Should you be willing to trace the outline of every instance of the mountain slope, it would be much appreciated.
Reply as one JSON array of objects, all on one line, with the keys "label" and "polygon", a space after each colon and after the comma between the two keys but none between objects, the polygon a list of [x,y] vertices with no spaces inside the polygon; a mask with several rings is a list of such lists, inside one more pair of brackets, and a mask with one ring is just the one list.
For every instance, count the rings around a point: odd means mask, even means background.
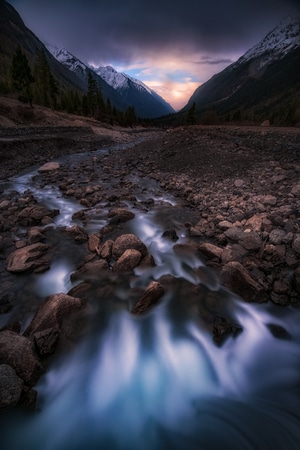
[{"label": "mountain slope", "polygon": [[[87,90],[88,84],[88,74],[91,70],[90,68],[77,58],[65,49],[60,49],[56,47],[51,45],[47,45],[48,49],[57,60],[67,69],[72,76],[76,75],[81,82],[83,82]],[[114,89],[100,76],[95,73],[94,72],[93,76],[101,90],[102,95],[105,101],[109,98],[113,106],[122,111],[124,111],[128,108],[129,104],[122,98],[118,92]]]},{"label": "mountain slope", "polygon": [[197,115],[204,119],[210,116],[215,119],[242,120],[258,122],[268,117],[275,124],[292,124],[300,122],[300,16],[285,19],[260,42],[248,51],[236,62],[214,76],[195,91],[183,111],[187,111],[195,102]]},{"label": "mountain slope", "polygon": [[174,113],[174,109],[161,97],[153,90],[148,87],[141,81],[123,73],[117,72],[112,66],[101,66],[97,68],[93,67],[93,70],[103,78],[109,84],[120,93],[120,95],[134,106],[138,116],[153,118],[172,113]]},{"label": "mountain slope", "polygon": [[137,116],[143,118],[153,118],[172,113],[174,112],[173,108],[154,91],[150,89],[142,82],[127,75],[118,72],[113,68],[109,66],[96,68],[87,66],[75,56],[65,49],[59,49],[49,44],[48,48],[57,60],[61,62],[64,66],[77,75],[82,81],[87,82],[87,78],[88,72],[92,70],[96,80],[100,84],[103,96],[109,98],[119,109],[124,110],[129,106],[134,106],[135,110]]},{"label": "mountain slope", "polygon": [[38,51],[43,49],[46,55],[51,71],[59,83],[61,88],[66,89],[74,89],[82,93],[85,89],[84,83],[73,74],[70,75],[69,71],[56,60],[48,51],[44,45],[25,25],[19,14],[10,4],[3,0],[0,0],[0,79],[5,80],[9,79],[9,72],[13,54],[19,45],[24,52],[32,66],[34,64]]}]

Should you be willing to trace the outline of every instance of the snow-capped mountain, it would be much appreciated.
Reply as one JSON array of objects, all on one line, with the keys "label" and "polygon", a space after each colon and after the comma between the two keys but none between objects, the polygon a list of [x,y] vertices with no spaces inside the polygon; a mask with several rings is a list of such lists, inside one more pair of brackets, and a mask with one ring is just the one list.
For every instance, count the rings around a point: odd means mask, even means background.
[{"label": "snow-capped mountain", "polygon": [[167,114],[174,113],[174,108],[153,90],[146,86],[143,82],[124,73],[116,71],[112,66],[103,66],[95,67],[91,66],[92,70],[99,75],[111,86],[120,93],[121,96],[129,102],[132,101],[137,111],[145,118],[145,107],[151,111],[151,117],[156,117]]},{"label": "snow-capped mountain", "polygon": [[[93,72],[95,77],[100,84],[102,91],[105,97],[109,97],[113,104],[114,104],[122,110],[124,110],[129,106],[134,106],[137,116],[144,118],[152,118],[162,116],[168,114],[173,113],[174,109],[161,97],[142,82],[123,73],[117,72],[112,66],[102,66],[98,67],[88,66],[81,61],[67,50],[48,45],[48,48],[55,58],[71,71],[75,73],[81,80],[87,81],[89,71]],[[119,101],[116,101],[116,96],[119,96]]]},{"label": "snow-capped mountain", "polygon": [[260,57],[261,61],[260,68],[272,61],[280,59],[293,50],[300,46],[300,16],[289,16],[282,20],[280,24],[267,34],[265,38],[245,53],[232,67],[235,67],[248,61]]},{"label": "snow-capped mountain", "polygon": [[235,62],[197,88],[182,112],[186,112],[195,102],[196,108],[196,114],[200,117],[212,117],[216,120],[240,120],[257,123],[268,117],[273,124],[292,124],[300,122],[300,15],[286,18],[257,44],[251,48]]}]

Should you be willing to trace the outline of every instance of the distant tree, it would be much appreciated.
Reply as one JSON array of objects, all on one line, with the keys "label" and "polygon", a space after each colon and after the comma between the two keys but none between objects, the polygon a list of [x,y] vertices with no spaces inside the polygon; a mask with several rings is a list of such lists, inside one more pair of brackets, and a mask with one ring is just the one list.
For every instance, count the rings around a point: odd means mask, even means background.
[{"label": "distant tree", "polygon": [[87,98],[88,114],[92,116],[93,117],[95,117],[96,110],[97,104],[97,92],[98,90],[97,83],[92,74],[90,70],[88,76],[88,87]]},{"label": "distant tree", "polygon": [[33,98],[31,86],[34,81],[34,79],[26,56],[21,49],[19,45],[12,58],[11,71],[10,70],[12,90],[18,93],[18,99],[25,103],[29,103],[32,107],[32,102]]},{"label": "distant tree", "polygon": [[58,87],[55,79],[52,74],[47,60],[46,55],[43,49],[38,51],[38,52],[34,68],[35,84],[35,92],[36,102],[45,106],[52,107],[50,108],[55,109],[56,107],[58,91]]},{"label": "distant tree", "polygon": [[129,106],[125,112],[124,117],[124,125],[127,126],[132,126],[136,124],[137,122],[137,118],[135,113],[135,109],[133,106]]},{"label": "distant tree", "polygon": [[195,112],[196,108],[196,104],[194,101],[192,105],[189,109],[187,115],[186,122],[188,125],[192,125],[196,123]]}]

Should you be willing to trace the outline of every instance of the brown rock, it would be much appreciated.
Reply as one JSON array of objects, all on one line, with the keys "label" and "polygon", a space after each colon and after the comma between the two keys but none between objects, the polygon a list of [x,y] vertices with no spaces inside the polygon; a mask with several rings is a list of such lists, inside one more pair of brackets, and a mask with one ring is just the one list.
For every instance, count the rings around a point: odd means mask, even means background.
[{"label": "brown rock", "polygon": [[47,217],[54,217],[58,215],[59,214],[59,210],[48,210],[42,206],[34,205],[33,206],[29,206],[23,209],[18,215],[18,220],[25,226],[27,226],[33,224],[40,224],[46,216]]},{"label": "brown rock", "polygon": [[43,372],[43,369],[40,363],[35,356],[33,344],[25,337],[11,331],[2,331],[0,334],[0,364],[6,364],[12,367],[16,373],[27,385],[32,386],[35,384]]},{"label": "brown rock", "polygon": [[114,242],[113,240],[109,239],[103,244],[103,245],[100,250],[99,256],[103,259],[107,260],[108,262],[111,258],[112,254],[112,249]]},{"label": "brown rock", "polygon": [[269,235],[269,241],[272,243],[270,244],[279,245],[283,242],[286,235],[286,233],[284,230],[280,229],[275,229],[271,231]]},{"label": "brown rock", "polygon": [[238,242],[241,246],[247,250],[254,250],[252,251],[258,250],[261,248],[262,242],[260,237],[257,233],[253,232],[240,232],[238,236]]},{"label": "brown rock", "polygon": [[200,244],[198,248],[200,253],[201,253],[210,259],[214,258],[221,259],[223,249],[219,247],[209,243],[202,243],[204,244]]},{"label": "brown rock", "polygon": [[109,266],[106,260],[101,259],[92,262],[88,262],[71,274],[71,280],[75,280],[79,278],[98,278],[102,270],[109,270]]},{"label": "brown rock", "polygon": [[113,267],[113,271],[118,273],[131,272],[139,263],[141,259],[141,254],[138,250],[132,249],[127,249],[120,257],[117,261]]},{"label": "brown rock", "polygon": [[300,234],[296,234],[294,237],[292,244],[292,247],[294,251],[298,254],[300,254]]},{"label": "brown rock", "polygon": [[60,164],[57,162],[49,162],[47,163],[46,163],[38,169],[38,172],[43,173],[43,172],[47,172],[59,169],[60,168]]},{"label": "brown rock", "polygon": [[113,245],[112,252],[112,256],[116,259],[117,259],[128,249],[133,249],[137,250],[141,253],[142,257],[146,255],[147,253],[147,248],[143,242],[136,236],[133,234],[125,234],[123,235],[122,235],[116,239]]},{"label": "brown rock", "polygon": [[17,405],[20,399],[23,388],[24,383],[22,379],[18,377],[14,369],[6,364],[1,364],[0,367],[0,409],[5,408],[12,407]]},{"label": "brown rock", "polygon": [[66,228],[66,232],[71,236],[72,236],[75,241],[76,242],[80,243],[84,242],[88,240],[88,236],[84,229],[85,228],[83,228],[76,224],[75,226],[69,227]]},{"label": "brown rock", "polygon": [[291,191],[292,194],[297,197],[300,197],[300,184],[298,184],[294,186]]},{"label": "brown rock", "polygon": [[267,300],[267,294],[255,280],[251,276],[248,272],[239,262],[234,261],[226,264],[221,271],[220,278],[223,285],[238,295],[244,300],[248,302],[256,302],[260,303]]},{"label": "brown rock", "polygon": [[135,216],[135,214],[133,212],[123,208],[116,208],[118,209],[113,209],[109,212],[108,217],[111,218],[114,223],[117,222],[126,222],[133,219]]},{"label": "brown rock", "polygon": [[164,289],[162,285],[158,282],[154,281],[152,281],[149,285],[142,297],[141,297],[133,308],[131,312],[133,313],[131,314],[138,315],[143,313],[146,311],[152,306],[157,303],[164,293]]},{"label": "brown rock", "polygon": [[10,254],[8,256],[6,263],[7,270],[11,272],[21,272],[29,270],[33,270],[40,266],[46,265],[48,268],[48,262],[40,259],[46,252],[49,248],[49,245],[44,244],[40,243],[36,243],[16,250]]},{"label": "brown rock", "polygon": [[61,340],[65,343],[67,341],[71,341],[77,338],[81,331],[82,325],[82,319],[88,305],[86,301],[80,298],[76,298],[62,293],[49,296],[40,306],[27,329],[24,331],[24,336],[30,337],[39,332],[44,332],[50,328],[59,332]]},{"label": "brown rock", "polygon": [[49,355],[54,353],[58,343],[59,335],[58,331],[52,328],[50,328],[43,331],[37,332],[34,335],[34,341],[37,349],[40,356],[44,356]]}]

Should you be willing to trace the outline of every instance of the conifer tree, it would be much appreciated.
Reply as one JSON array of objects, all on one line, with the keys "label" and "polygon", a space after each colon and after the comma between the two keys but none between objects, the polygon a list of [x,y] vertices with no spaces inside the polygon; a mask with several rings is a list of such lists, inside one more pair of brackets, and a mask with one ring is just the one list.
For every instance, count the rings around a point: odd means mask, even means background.
[{"label": "conifer tree", "polygon": [[36,79],[35,88],[35,94],[37,103],[50,107],[55,110],[56,106],[58,90],[57,84],[52,74],[47,60],[46,55],[43,49],[38,51],[36,62],[34,69],[35,81]]},{"label": "conifer tree", "polygon": [[18,92],[18,99],[23,102],[28,103],[32,106],[33,95],[32,94],[31,84],[34,82],[34,79],[26,56],[21,49],[19,45],[14,54],[12,59],[11,72],[11,82],[13,91]]},{"label": "conifer tree", "polygon": [[93,118],[95,115],[97,103],[97,85],[96,81],[93,77],[91,71],[89,71],[88,76],[88,85],[87,100],[88,112]]}]

